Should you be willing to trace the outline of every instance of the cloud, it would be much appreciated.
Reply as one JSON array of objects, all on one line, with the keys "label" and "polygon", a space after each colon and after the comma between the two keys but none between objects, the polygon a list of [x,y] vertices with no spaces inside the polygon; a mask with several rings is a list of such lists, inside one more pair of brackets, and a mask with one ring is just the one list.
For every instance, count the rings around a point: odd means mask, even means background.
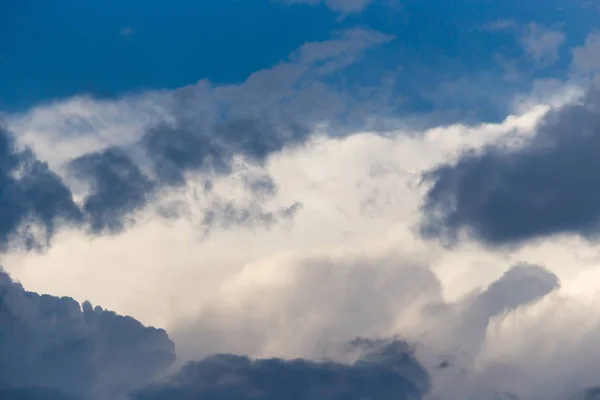
[{"label": "cloud", "polygon": [[114,231],[121,231],[124,227],[124,220],[136,211],[145,206],[154,188],[153,182],[119,149],[112,148],[98,153],[93,153],[76,158],[70,164],[71,170],[79,179],[90,183],[91,189],[84,201],[83,210],[90,220],[90,227],[93,232],[100,233],[105,230]]},{"label": "cloud", "polygon": [[303,4],[316,5],[323,4],[330,9],[335,12],[343,13],[344,14],[359,13],[363,11],[371,4],[373,0],[277,0],[277,1],[286,3],[291,4]]},{"label": "cloud", "polygon": [[12,239],[28,248],[46,246],[61,220],[71,223],[76,223],[81,219],[81,214],[77,206],[72,200],[71,193],[60,177],[51,171],[45,163],[38,161],[33,153],[28,149],[18,150],[12,135],[0,127],[0,194],[0,248],[5,249]]},{"label": "cloud", "polygon": [[[251,187],[247,188],[251,195],[241,204],[213,193],[210,188],[215,179],[237,173],[239,163],[263,166],[269,156],[291,146],[300,146],[309,139],[319,125],[331,124],[351,112],[357,120],[366,118],[366,112],[355,112],[361,107],[344,94],[344,88],[336,86],[340,72],[361,58],[368,49],[390,41],[391,37],[379,32],[363,29],[352,29],[340,33],[330,40],[303,44],[287,61],[253,74],[245,82],[229,85],[215,85],[205,80],[193,85],[169,92],[153,92],[143,96],[129,96],[112,104],[79,98],[11,117],[10,125],[17,130],[20,143],[29,145],[63,177],[81,209],[86,226],[94,234],[117,233],[137,223],[140,212],[149,207],[158,208],[160,215],[172,218],[189,213],[181,202],[176,206],[160,203],[174,192],[184,192],[198,181],[203,181],[207,190],[194,194],[204,197],[206,206],[202,226],[204,230],[225,229],[241,225],[252,227],[260,224],[267,226],[290,219],[300,207],[296,199],[273,210],[264,206],[277,190],[258,193]],[[68,156],[57,157],[56,147],[64,149]]]},{"label": "cloud", "polygon": [[573,72],[581,74],[587,74],[597,72],[600,68],[600,56],[598,56],[600,49],[600,31],[594,31],[588,35],[584,44],[573,49],[573,56],[571,68],[572,68]]},{"label": "cloud", "polygon": [[242,273],[224,284],[216,297],[207,300],[195,319],[187,319],[171,331],[180,347],[182,357],[179,361],[208,355],[215,350],[246,354],[280,354],[289,357],[315,356],[357,336],[384,336],[396,333],[396,325],[403,312],[417,314],[423,305],[440,298],[439,282],[432,272],[421,266],[408,255],[405,261],[400,257],[318,256],[309,257],[287,258],[268,260],[246,267]]},{"label": "cloud", "polygon": [[436,236],[454,241],[463,229],[473,237],[491,245],[520,243],[530,239],[564,233],[576,234],[594,240],[600,228],[600,179],[594,171],[600,166],[594,150],[599,142],[599,92],[594,89],[582,99],[550,111],[539,124],[533,137],[521,146],[490,145],[479,151],[467,151],[456,163],[442,164],[425,175],[425,179],[432,184],[423,205],[424,220],[422,230],[426,236]]},{"label": "cloud", "polygon": [[133,318],[121,316],[86,302],[81,307],[74,299],[65,297],[59,298],[25,291],[21,285],[12,281],[6,273],[0,271],[0,332],[2,336],[0,343],[0,386],[12,396],[29,396],[34,399],[37,392],[47,393],[46,389],[34,387],[49,387],[56,391],[55,398],[61,398],[58,391],[94,398],[113,398],[146,382],[174,361],[174,345],[163,330],[145,327]]},{"label": "cloud", "polygon": [[49,387],[39,386],[28,386],[16,385],[9,387],[0,387],[0,397],[4,400],[82,400],[77,397]]},{"label": "cloud", "polygon": [[249,399],[260,398],[265,400],[291,398],[307,400],[312,399],[342,399],[357,400],[366,398],[375,399],[420,399],[428,390],[430,384],[428,374],[412,355],[410,346],[403,342],[397,341],[386,343],[367,342],[363,343],[358,342],[371,348],[359,360],[349,365],[331,362],[319,362],[304,360],[260,359],[254,360],[247,357],[232,355],[216,355],[195,363],[190,363],[165,383],[144,390],[133,396],[134,400],[185,399],[191,398],[214,399]]},{"label": "cloud", "polygon": [[[599,359],[590,342],[573,338],[579,334],[593,338],[597,301],[586,307],[565,307],[557,294],[571,300],[573,294],[597,292],[597,251],[589,242],[554,237],[541,244],[530,244],[519,250],[486,252],[474,242],[461,243],[449,252],[433,242],[423,242],[408,229],[419,218],[418,205],[426,188],[416,185],[422,170],[460,159],[462,148],[515,140],[519,146],[534,134],[535,122],[549,108],[544,104],[498,124],[471,126],[456,125],[415,132],[404,131],[382,135],[365,132],[336,138],[317,132],[300,144],[273,152],[262,163],[246,162],[239,154],[230,159],[231,173],[222,175],[190,167],[184,169],[184,184],[169,184],[167,193],[154,193],[177,199],[184,191],[196,216],[161,220],[152,215],[153,203],[140,212],[139,222],[116,236],[85,237],[80,231],[65,229],[55,236],[52,247],[44,254],[5,254],[2,263],[33,290],[54,292],[91,300],[153,324],[167,327],[177,345],[179,361],[198,360],[216,352],[247,354],[251,359],[277,357],[315,361],[327,357],[337,364],[350,365],[355,361],[336,348],[355,336],[402,338],[415,345],[415,356],[430,373],[433,396],[454,400],[482,392],[491,399],[494,392],[511,391],[526,399],[528,391],[543,399],[562,383],[577,391],[593,385],[591,365]],[[205,210],[211,209],[210,195],[243,209],[257,199],[271,212],[297,201],[303,204],[292,225],[277,225],[267,230],[217,230],[206,240],[198,241],[191,226],[195,217],[202,222]],[[148,176],[156,179],[152,165],[133,151],[124,153]],[[546,268],[519,266],[504,275],[508,267],[526,261]],[[569,371],[561,366],[560,359],[571,352]],[[206,92],[188,92],[202,99]],[[562,285],[556,289],[557,275]]]},{"label": "cloud", "polygon": [[525,48],[526,53],[538,64],[542,66],[547,66],[558,60],[560,47],[565,43],[566,37],[563,32],[547,28],[534,23],[530,23],[525,30],[522,38],[522,42]]}]

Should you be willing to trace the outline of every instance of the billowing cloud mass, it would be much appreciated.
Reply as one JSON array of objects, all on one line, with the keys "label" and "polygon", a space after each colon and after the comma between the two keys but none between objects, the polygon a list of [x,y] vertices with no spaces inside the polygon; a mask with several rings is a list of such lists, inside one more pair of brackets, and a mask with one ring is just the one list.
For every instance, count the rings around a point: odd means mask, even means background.
[{"label": "billowing cloud mass", "polygon": [[[71,298],[61,298],[25,291],[21,285],[12,281],[4,272],[0,272],[0,369],[0,393],[7,391],[9,398],[35,398],[37,391],[46,393],[44,387],[51,388],[54,398],[61,398],[60,390],[65,393],[65,399],[78,395],[93,398],[113,398],[143,385],[156,374],[162,371],[174,361],[174,347],[164,330],[145,327],[133,318],[121,316],[86,302],[81,305]],[[45,398],[52,398],[48,394],[44,394]]]},{"label": "billowing cloud mass", "polygon": [[423,230],[427,234],[455,239],[458,233],[463,229],[476,238],[491,244],[511,244],[534,238],[564,233],[574,233],[590,239],[595,238],[600,230],[600,179],[595,171],[600,165],[595,150],[600,143],[600,112],[598,91],[594,89],[581,99],[549,112],[539,124],[533,137],[521,146],[490,145],[479,151],[467,151],[456,163],[442,165],[429,172],[425,178],[433,183],[423,207],[425,218]]},{"label": "billowing cloud mass", "polygon": [[358,341],[356,345],[365,344],[369,347],[367,353],[351,364],[341,364],[333,362],[319,362],[303,360],[262,359],[254,360],[242,356],[224,355],[216,355],[199,362],[189,364],[165,383],[151,387],[133,396],[135,400],[226,399],[253,399],[258,398],[268,400],[295,398],[304,400],[321,399],[340,399],[357,400],[366,398],[375,399],[419,399],[428,391],[430,386],[428,374],[413,357],[410,346],[403,342],[378,343]]},{"label": "billowing cloud mass", "polygon": [[91,229],[95,232],[100,232],[104,230],[119,231],[123,229],[124,220],[138,209],[144,206],[153,189],[153,184],[131,160],[128,156],[118,149],[108,149],[98,153],[88,154],[77,158],[72,161],[71,166],[75,175],[82,180],[90,183],[91,190],[84,200],[83,207],[85,214],[89,216]]},{"label": "billowing cloud mass", "polygon": [[[100,10],[89,2],[60,15],[71,22],[53,26],[54,2],[23,9],[16,1],[5,30],[22,45],[1,46],[0,69],[13,76],[0,82],[0,265],[8,272],[0,272],[0,400],[199,400],[268,399],[588,400],[599,398],[600,276],[600,195],[599,160],[600,105],[597,13],[574,1],[522,2],[426,2],[415,0],[267,0],[254,2],[193,2],[162,9],[124,5],[117,19],[110,1]],[[94,49],[101,57],[87,52],[91,39],[102,39]],[[35,29],[19,29],[35,20]],[[58,72],[54,60],[65,60]],[[135,35],[121,35],[124,26]]]},{"label": "billowing cloud mass", "polygon": [[14,139],[4,128],[0,128],[0,248],[5,248],[12,237],[17,235],[20,242],[28,248],[45,246],[55,231],[59,220],[75,223],[81,219],[81,213],[73,200],[70,191],[59,176],[50,170],[47,164],[36,159],[35,155],[28,149],[22,150],[17,149]]}]

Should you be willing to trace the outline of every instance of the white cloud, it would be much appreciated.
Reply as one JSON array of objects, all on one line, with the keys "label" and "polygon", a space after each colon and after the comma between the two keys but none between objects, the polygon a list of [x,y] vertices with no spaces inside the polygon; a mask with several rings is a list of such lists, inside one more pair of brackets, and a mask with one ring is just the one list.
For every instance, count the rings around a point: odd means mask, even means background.
[{"label": "white cloud", "polygon": [[127,97],[116,101],[98,100],[87,97],[78,97],[37,107],[25,112],[8,116],[6,121],[8,129],[16,134],[20,145],[32,148],[39,158],[49,163],[51,169],[60,169],[63,164],[81,155],[113,146],[126,146],[134,143],[147,127],[165,119],[169,120],[171,96],[167,91]]}]

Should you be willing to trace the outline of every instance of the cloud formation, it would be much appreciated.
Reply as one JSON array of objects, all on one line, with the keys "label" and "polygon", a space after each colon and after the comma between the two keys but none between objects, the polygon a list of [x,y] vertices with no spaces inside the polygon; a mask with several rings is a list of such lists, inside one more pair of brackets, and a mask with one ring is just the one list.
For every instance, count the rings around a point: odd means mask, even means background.
[{"label": "cloud formation", "polygon": [[82,400],[76,396],[62,392],[62,391],[53,388],[41,386],[16,385],[9,387],[0,387],[0,397],[4,400]]},{"label": "cloud formation", "polygon": [[[204,192],[194,190],[194,196],[204,197],[205,208],[200,224],[206,232],[216,229],[230,229],[236,226],[268,226],[291,219],[302,205],[295,200],[280,206],[268,208],[265,203],[278,192],[273,183],[267,190],[255,190],[260,186],[248,184],[246,201],[239,203],[213,192],[214,180],[238,173],[242,164],[263,167],[268,157],[284,148],[301,145],[309,139],[319,125],[332,125],[350,113],[358,121],[368,115],[359,111],[365,103],[348,97],[338,74],[360,59],[368,49],[390,41],[391,37],[379,32],[366,29],[352,29],[340,33],[330,40],[307,43],[296,50],[287,61],[253,74],[244,83],[228,85],[215,85],[206,80],[168,93],[152,93],[143,98],[123,99],[115,106],[102,102],[100,115],[91,115],[81,108],[86,104],[56,105],[65,118],[49,115],[41,109],[13,121],[13,126],[21,132],[18,139],[36,149],[68,183],[68,187],[44,164],[37,162],[35,174],[45,173],[57,182],[46,182],[63,191],[55,193],[57,204],[32,205],[36,210],[12,211],[4,237],[23,225],[21,215],[42,214],[48,241],[54,231],[54,216],[64,216],[83,223],[92,234],[119,233],[136,222],[140,212],[151,206],[159,209],[159,215],[174,218],[189,214],[189,208],[182,200],[175,204],[164,204],[163,200],[177,192],[184,193],[203,182]],[[71,155],[58,160],[54,147],[70,141],[66,148]],[[30,135],[48,132],[45,125],[48,120],[54,124],[48,137],[31,139]],[[111,118],[123,122],[119,127],[107,127],[106,121]],[[126,117],[131,113],[143,113],[130,122]]]},{"label": "cloud formation", "polygon": [[60,177],[49,169],[47,164],[37,160],[35,156],[29,149],[19,150],[16,146],[14,138],[0,126],[0,249],[5,249],[11,239],[17,235],[17,242],[27,248],[37,248],[46,246],[61,220],[71,223],[77,223],[82,217],[79,209],[72,199],[71,193]]},{"label": "cloud formation", "polygon": [[600,177],[594,172],[600,165],[594,149],[600,144],[600,96],[597,89],[593,89],[581,99],[549,112],[537,126],[535,134],[521,146],[492,145],[479,150],[465,152],[456,163],[440,165],[426,174],[425,179],[432,184],[423,205],[424,221],[421,231],[427,236],[434,236],[455,241],[462,229],[473,237],[491,245],[516,244],[530,239],[564,233],[576,234],[593,240],[600,231]]},{"label": "cloud formation", "polygon": [[319,362],[304,360],[260,359],[254,360],[247,357],[231,355],[216,355],[195,363],[190,363],[165,383],[147,388],[132,397],[136,400],[180,400],[193,398],[210,400],[215,399],[259,399],[271,400],[292,398],[301,400],[338,399],[358,400],[366,398],[376,400],[407,399],[420,399],[430,388],[429,376],[412,354],[411,349],[405,342],[397,341],[382,343],[358,340],[357,344],[367,345],[369,351],[355,362],[349,365],[332,362]]},{"label": "cloud formation", "polygon": [[76,177],[90,185],[90,190],[84,200],[82,208],[89,222],[91,230],[96,233],[101,233],[106,230],[113,232],[122,231],[126,218],[147,204],[155,185],[124,152],[116,147],[97,153],[88,154],[74,159],[70,164],[70,168]]},{"label": "cloud formation", "polygon": [[0,272],[0,369],[0,386],[12,396],[34,396],[39,391],[46,393],[44,386],[56,391],[55,398],[61,398],[60,391],[91,398],[114,398],[144,384],[174,361],[174,346],[164,330],[145,327],[133,318],[121,316],[86,302],[81,305],[71,298],[61,298],[25,291],[21,285],[12,281],[6,273]]}]

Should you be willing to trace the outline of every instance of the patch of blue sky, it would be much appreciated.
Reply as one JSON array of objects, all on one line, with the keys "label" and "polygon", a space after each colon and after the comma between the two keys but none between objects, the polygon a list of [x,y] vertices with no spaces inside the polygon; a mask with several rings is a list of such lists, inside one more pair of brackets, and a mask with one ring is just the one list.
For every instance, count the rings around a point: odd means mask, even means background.
[{"label": "patch of blue sky", "polygon": [[[100,2],[72,0],[5,0],[0,30],[0,74],[0,109],[7,111],[31,107],[37,103],[84,93],[99,97],[118,97],[124,93],[153,89],[171,89],[189,85],[205,78],[217,83],[241,82],[252,73],[280,62],[303,43],[327,40],[339,31],[361,26],[393,35],[395,39],[371,50],[358,62],[327,79],[346,90],[349,96],[368,97],[380,90],[390,97],[388,113],[425,113],[470,120],[497,120],[505,115],[508,102],[516,92],[528,90],[535,78],[565,79],[569,70],[571,48],[584,42],[586,35],[598,25],[598,12],[575,1],[551,0],[541,5],[539,0],[501,1],[473,0],[406,0],[399,2],[375,0],[364,12],[342,16],[322,6],[292,5],[266,0],[231,0],[209,1],[173,0],[167,4],[154,0],[107,0]],[[523,40],[528,24],[533,22],[544,28],[564,33],[564,41],[558,47],[556,60],[543,64],[526,54]]]}]

